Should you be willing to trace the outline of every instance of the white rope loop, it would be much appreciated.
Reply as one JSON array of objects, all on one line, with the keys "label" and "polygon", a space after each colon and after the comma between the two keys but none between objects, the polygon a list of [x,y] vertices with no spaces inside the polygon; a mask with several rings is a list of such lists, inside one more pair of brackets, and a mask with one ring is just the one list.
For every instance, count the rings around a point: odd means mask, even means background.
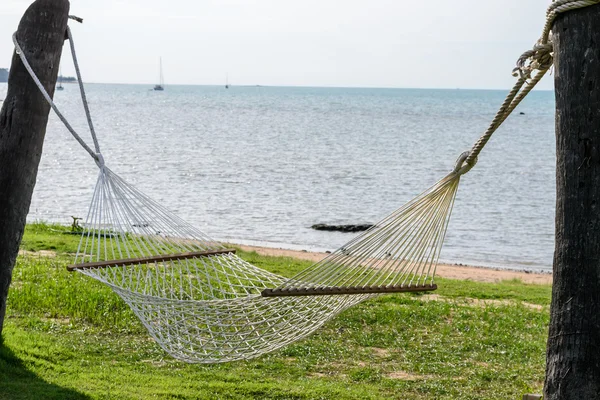
[{"label": "white rope loop", "polygon": [[98,160],[96,154],[76,132],[67,120],[59,110],[33,70],[24,54],[22,49],[19,44],[15,32],[12,37],[16,53],[20,58],[23,64],[35,83],[42,95],[68,130],[86,151],[91,155],[94,160]]},{"label": "white rope loop", "polygon": [[546,21],[541,39],[541,43],[545,43],[549,41],[550,34],[553,23],[556,17],[560,14],[568,11],[598,4],[600,4],[600,0],[555,0],[548,8],[546,14]]},{"label": "white rope loop", "polygon": [[[12,38],[15,47],[15,51],[21,60],[24,66],[45,99],[68,130],[77,141],[90,155],[101,169],[104,165],[104,160],[101,155],[96,133],[95,133],[89,108],[77,59],[71,32],[67,25],[67,34],[70,44],[70,48],[75,68],[81,96],[90,132],[94,143],[95,151],[90,148],[72,126],[60,111],[32,68],[19,44],[16,36],[17,32],[13,33]],[[82,23],[82,19],[75,16],[69,15],[69,18]]]},{"label": "white rope loop", "polygon": [[477,161],[476,157],[473,162],[471,164],[467,163],[466,162],[471,152],[470,151],[466,151],[462,153],[461,153],[456,162],[455,161],[455,166],[453,172],[453,173],[459,175],[459,176],[464,174],[471,170],[475,165]]},{"label": "white rope loop", "polygon": [[95,161],[97,165],[101,170],[104,169],[105,165],[105,162],[103,157],[101,153],[96,153],[96,156]]}]

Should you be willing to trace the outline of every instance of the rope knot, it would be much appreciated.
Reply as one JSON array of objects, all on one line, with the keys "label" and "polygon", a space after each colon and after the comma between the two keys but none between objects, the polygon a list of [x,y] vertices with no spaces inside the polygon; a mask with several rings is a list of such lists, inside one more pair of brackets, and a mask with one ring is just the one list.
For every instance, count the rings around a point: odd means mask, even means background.
[{"label": "rope knot", "polygon": [[456,161],[455,166],[452,172],[459,175],[465,174],[473,168],[477,162],[477,157],[472,158],[469,160],[472,151],[466,151],[461,153]]},{"label": "rope knot", "polygon": [[105,162],[103,157],[101,153],[97,152],[93,157],[93,158],[97,165],[100,169],[103,169],[105,165]]},{"label": "rope knot", "polygon": [[519,76],[524,79],[530,78],[531,74],[534,70],[547,70],[552,65],[553,59],[553,43],[549,40],[544,43],[540,42],[536,43],[531,50],[525,51],[518,59],[515,67],[512,72],[513,77]]}]

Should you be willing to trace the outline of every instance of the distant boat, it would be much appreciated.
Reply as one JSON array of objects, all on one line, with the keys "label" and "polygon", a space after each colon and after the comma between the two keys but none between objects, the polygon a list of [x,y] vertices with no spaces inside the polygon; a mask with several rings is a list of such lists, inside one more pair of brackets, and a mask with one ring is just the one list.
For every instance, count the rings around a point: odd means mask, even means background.
[{"label": "distant boat", "polygon": [[164,89],[164,83],[162,67],[162,60],[163,59],[159,58],[159,84],[155,85],[154,88],[155,91],[163,91]]},{"label": "distant boat", "polygon": [[56,90],[57,90],[61,91],[65,89],[64,88],[62,84],[63,78],[62,74],[63,73],[59,72],[58,82],[58,86],[56,86]]},{"label": "distant boat", "polygon": [[228,75],[226,75],[226,79],[225,88],[228,89],[230,85],[229,86],[228,79]]}]

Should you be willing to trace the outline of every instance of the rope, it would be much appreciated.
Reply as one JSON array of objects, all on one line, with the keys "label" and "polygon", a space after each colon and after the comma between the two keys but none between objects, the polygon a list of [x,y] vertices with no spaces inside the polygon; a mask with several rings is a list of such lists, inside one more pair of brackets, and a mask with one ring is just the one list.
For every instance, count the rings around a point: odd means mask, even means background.
[{"label": "rope", "polygon": [[69,40],[71,52],[75,69],[81,96],[88,124],[95,148],[97,153],[100,153],[100,149],[96,134],[94,129],[92,120],[84,88],[83,83],[74,45],[72,34],[70,29],[67,25],[67,35]]},{"label": "rope", "polygon": [[[104,160],[101,154],[99,145],[93,124],[83,84],[74,46],[72,35],[69,26],[66,31],[70,43],[70,47],[76,72],[78,82],[86,117],[92,138],[94,143],[95,151],[83,140],[60,111],[32,68],[19,44],[16,36],[17,32],[12,35],[12,39],[15,46],[15,50],[29,74],[45,99],[68,130],[77,141],[90,155],[95,161],[99,167],[104,167]],[[81,18],[69,15],[69,18],[77,21],[82,22]]]},{"label": "rope", "polygon": [[582,8],[596,4],[600,4],[600,0],[559,0],[555,1],[548,7],[546,15],[546,21],[541,39],[543,44],[549,42],[549,37],[552,25],[555,19],[559,14],[572,10]]},{"label": "rope", "polygon": [[513,70],[513,75],[519,78],[505,99],[496,115],[487,130],[474,144],[463,163],[470,167],[462,169],[457,173],[464,174],[476,164],[478,156],[493,134],[519,104],[541,79],[552,65],[553,61],[553,44],[551,40],[551,29],[554,21],[559,14],[572,10],[582,8],[593,5],[600,4],[600,0],[556,0],[548,8],[546,14],[546,21],[540,38],[531,50],[526,51],[519,57]]}]

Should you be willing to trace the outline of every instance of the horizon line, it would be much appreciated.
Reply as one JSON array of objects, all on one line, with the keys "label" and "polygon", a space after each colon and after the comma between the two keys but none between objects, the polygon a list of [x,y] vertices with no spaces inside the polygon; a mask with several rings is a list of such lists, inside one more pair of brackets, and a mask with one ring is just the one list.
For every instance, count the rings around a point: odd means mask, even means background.
[{"label": "horizon line", "polygon": [[[503,88],[483,88],[461,87],[411,87],[389,86],[385,87],[379,86],[333,86],[297,85],[275,85],[253,84],[233,84],[229,83],[229,88],[239,87],[248,88],[255,88],[259,87],[268,88],[312,88],[335,89],[373,89],[396,90],[464,90],[499,91],[509,91],[511,87]],[[125,85],[146,86],[154,86],[156,83],[135,83],[113,82],[89,82],[82,82],[86,84]],[[165,82],[164,87],[173,86],[194,86],[217,87],[225,86],[223,84],[191,83],[180,83],[166,84]],[[554,91],[554,89],[547,89],[535,88],[531,91]],[[77,79],[76,81],[63,82],[63,84],[77,83]],[[1,83],[8,83],[6,82],[0,82]]]}]

